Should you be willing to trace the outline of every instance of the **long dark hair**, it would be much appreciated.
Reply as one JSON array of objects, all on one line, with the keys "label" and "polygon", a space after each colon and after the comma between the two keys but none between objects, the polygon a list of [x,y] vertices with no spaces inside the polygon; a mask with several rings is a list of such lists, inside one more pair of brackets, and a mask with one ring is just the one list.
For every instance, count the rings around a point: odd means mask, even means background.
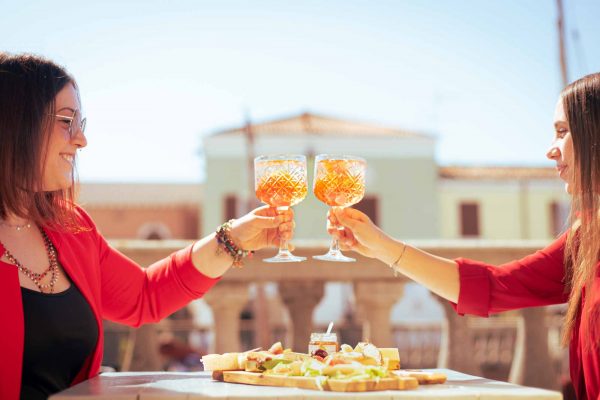
[{"label": "long dark hair", "polygon": [[[600,308],[590,303],[593,287],[593,282],[597,272],[600,255],[600,84],[600,72],[583,77],[569,85],[561,93],[562,101],[572,138],[574,154],[574,179],[572,186],[571,229],[569,233],[565,249],[566,281],[570,294],[565,320],[563,340],[565,344],[572,338],[582,300],[586,300],[582,312],[587,314],[588,326],[581,326],[591,335],[593,345],[600,345],[600,329],[598,325]],[[585,298],[581,297],[585,286]]]},{"label": "long dark hair", "polygon": [[42,191],[46,152],[54,120],[50,115],[55,114],[55,97],[67,84],[73,84],[76,89],[75,81],[64,68],[45,58],[28,54],[13,55],[0,51],[0,218],[5,219],[9,214],[30,220],[41,226],[59,226],[73,228],[77,226],[73,214],[76,175],[74,170],[72,186],[68,189],[52,191]]}]

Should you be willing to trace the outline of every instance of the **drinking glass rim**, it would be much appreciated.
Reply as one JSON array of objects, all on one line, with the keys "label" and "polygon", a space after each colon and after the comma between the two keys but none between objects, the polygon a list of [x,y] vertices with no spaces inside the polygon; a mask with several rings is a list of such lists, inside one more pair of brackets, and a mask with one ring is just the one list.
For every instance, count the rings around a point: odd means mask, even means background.
[{"label": "drinking glass rim", "polygon": [[305,155],[297,154],[276,154],[274,155],[263,155],[259,156],[254,159],[254,162],[270,161],[277,160],[285,160],[302,161],[306,162],[306,157]]},{"label": "drinking glass rim", "polygon": [[315,156],[315,161],[326,160],[341,160],[356,161],[360,161],[366,163],[366,159],[362,157],[349,155],[324,154],[319,154]]}]

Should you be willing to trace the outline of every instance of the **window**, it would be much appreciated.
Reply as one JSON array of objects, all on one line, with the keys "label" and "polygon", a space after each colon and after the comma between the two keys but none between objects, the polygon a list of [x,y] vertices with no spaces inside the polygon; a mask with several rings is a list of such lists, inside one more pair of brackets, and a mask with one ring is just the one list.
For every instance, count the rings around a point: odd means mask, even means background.
[{"label": "window", "polygon": [[161,240],[162,238],[161,234],[159,232],[153,231],[147,235],[145,239],[148,240]]},{"label": "window", "polygon": [[378,197],[373,195],[369,196],[365,196],[360,202],[353,206],[355,208],[361,211],[367,215],[376,225],[379,225],[378,214],[378,208],[379,210],[378,203]]},{"label": "window", "polygon": [[149,240],[159,240],[172,238],[172,234],[170,230],[166,224],[162,222],[158,221],[152,221],[144,224],[138,229],[137,236],[142,239]]},{"label": "window", "polygon": [[475,202],[466,202],[460,204],[460,219],[461,237],[478,237],[480,234],[479,211],[479,204]]},{"label": "window", "polygon": [[224,205],[223,209],[224,215],[224,221],[228,221],[237,217],[238,215],[238,202],[239,204],[238,197],[234,194],[230,194],[225,196],[224,201]]},{"label": "window", "polygon": [[569,211],[569,206],[568,204],[556,201],[552,201],[550,204],[550,234],[552,237],[556,237],[565,230],[567,222]]}]

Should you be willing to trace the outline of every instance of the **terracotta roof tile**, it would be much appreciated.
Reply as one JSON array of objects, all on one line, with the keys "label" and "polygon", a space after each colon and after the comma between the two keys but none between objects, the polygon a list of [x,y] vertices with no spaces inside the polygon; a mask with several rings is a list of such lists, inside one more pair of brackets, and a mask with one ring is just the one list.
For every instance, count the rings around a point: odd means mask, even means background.
[{"label": "terracotta roof tile", "polygon": [[[375,124],[352,121],[309,113],[305,113],[289,117],[269,121],[261,123],[256,123],[251,125],[253,135],[290,135],[307,134],[327,136],[378,136],[401,137],[414,137],[427,138],[430,136],[420,133],[386,127]],[[242,126],[236,128],[223,130],[215,132],[214,135],[235,135],[244,134],[246,127]]]},{"label": "terracotta roof tile", "polygon": [[439,168],[439,177],[445,179],[487,180],[503,180],[526,179],[557,179],[558,176],[555,168],[549,167],[529,167],[507,166],[448,166]]}]

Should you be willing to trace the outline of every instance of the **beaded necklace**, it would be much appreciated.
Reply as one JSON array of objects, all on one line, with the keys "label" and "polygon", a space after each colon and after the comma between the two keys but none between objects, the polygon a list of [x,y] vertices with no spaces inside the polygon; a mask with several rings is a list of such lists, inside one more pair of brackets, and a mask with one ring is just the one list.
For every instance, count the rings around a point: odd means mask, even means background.
[{"label": "beaded necklace", "polygon": [[[45,246],[49,261],[49,265],[47,269],[41,273],[36,273],[25,267],[12,255],[4,245],[0,242],[5,249],[4,256],[13,264],[17,267],[19,271],[29,278],[38,288],[43,294],[45,289],[49,289],[48,293],[54,293],[54,286],[58,279],[59,275],[59,270],[56,250],[45,232],[40,228],[44,241]],[[42,279],[46,277],[50,273],[51,277],[49,283],[43,284],[40,283]]]}]

